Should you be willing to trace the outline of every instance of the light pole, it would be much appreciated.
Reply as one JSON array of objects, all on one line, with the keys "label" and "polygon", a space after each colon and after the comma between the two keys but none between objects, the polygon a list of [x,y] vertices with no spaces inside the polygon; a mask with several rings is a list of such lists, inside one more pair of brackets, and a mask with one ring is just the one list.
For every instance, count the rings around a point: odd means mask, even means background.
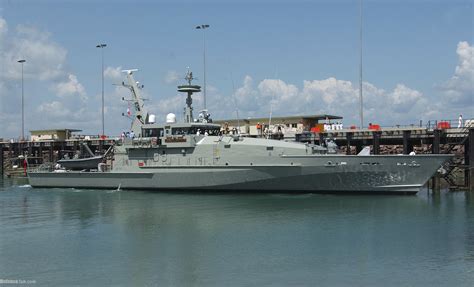
[{"label": "light pole", "polygon": [[105,135],[105,130],[104,107],[104,48],[107,47],[107,44],[104,43],[96,45],[96,48],[101,48],[101,54],[102,66],[101,70],[102,78],[102,134],[100,135]]},{"label": "light pole", "polygon": [[363,24],[362,20],[363,14],[363,0],[360,0],[360,15],[359,40],[360,45],[359,66],[359,89],[360,109],[360,129],[363,129],[364,124],[363,115],[363,94],[362,77],[363,73],[362,66],[363,65],[362,52],[363,47],[361,46],[363,45],[362,38],[362,32]]},{"label": "light pole", "polygon": [[21,101],[22,119],[21,137],[22,142],[25,138],[24,137],[24,67],[24,63],[27,61],[23,59],[20,60],[16,61],[21,64],[22,74],[22,92]]},{"label": "light pole", "polygon": [[203,30],[203,53],[204,71],[204,90],[203,88],[204,94],[204,109],[206,109],[206,45],[205,30],[210,27],[210,26],[206,24],[204,24],[196,26],[196,29],[199,29]]}]

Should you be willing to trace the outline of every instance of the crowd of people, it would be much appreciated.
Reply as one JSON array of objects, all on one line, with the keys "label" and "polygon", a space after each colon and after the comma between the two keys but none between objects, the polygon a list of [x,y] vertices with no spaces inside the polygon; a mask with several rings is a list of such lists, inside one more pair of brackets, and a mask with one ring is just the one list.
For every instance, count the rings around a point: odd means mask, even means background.
[{"label": "crowd of people", "polygon": [[129,138],[134,139],[135,137],[135,133],[132,131],[128,132],[124,131],[123,133],[122,131],[121,138],[122,140],[126,138]]},{"label": "crowd of people", "polygon": [[324,130],[327,131],[341,130],[343,129],[343,125],[342,122],[337,122],[335,123],[325,123],[324,126]]}]

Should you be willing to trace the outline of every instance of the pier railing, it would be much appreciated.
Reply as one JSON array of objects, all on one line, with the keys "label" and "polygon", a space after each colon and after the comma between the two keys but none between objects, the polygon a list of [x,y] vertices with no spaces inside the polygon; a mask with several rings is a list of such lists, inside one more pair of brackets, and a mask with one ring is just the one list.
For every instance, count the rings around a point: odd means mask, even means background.
[{"label": "pier railing", "polygon": [[436,129],[462,129],[472,127],[474,127],[474,118],[471,118],[467,119],[463,119],[460,125],[459,119],[434,120],[429,120],[426,125],[426,128],[431,130]]}]

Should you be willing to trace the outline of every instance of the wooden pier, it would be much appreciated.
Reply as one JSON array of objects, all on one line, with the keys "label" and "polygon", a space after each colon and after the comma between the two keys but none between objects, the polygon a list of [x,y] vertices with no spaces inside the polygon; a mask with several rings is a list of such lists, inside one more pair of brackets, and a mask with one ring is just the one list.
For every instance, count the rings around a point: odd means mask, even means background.
[{"label": "wooden pier", "polygon": [[57,140],[33,141],[5,142],[0,142],[0,176],[8,176],[12,174],[14,162],[18,159],[19,156],[24,156],[28,157],[30,166],[42,162],[55,162],[63,157],[67,154],[70,157],[79,152],[83,153],[83,142],[89,146],[93,153],[100,153],[106,150],[118,140],[117,138],[109,138],[103,139],[97,138],[95,139],[79,139]]},{"label": "wooden pier", "polygon": [[[434,129],[415,127],[405,128],[386,128],[378,130],[355,130],[349,129],[330,131],[319,133],[305,133],[297,135],[296,140],[306,142],[320,144],[326,139],[331,139],[347,154],[356,154],[365,146],[372,146],[372,154],[408,154],[413,151],[417,153],[431,153],[435,154],[444,153],[451,153],[456,155],[454,159],[443,166],[445,173],[433,180],[435,184],[439,184],[439,178],[443,178],[452,189],[463,189],[474,190],[474,127],[443,129]],[[106,150],[118,140],[118,138],[109,138],[103,139],[97,138],[95,139],[79,139],[11,142],[0,142],[0,176],[8,175],[12,168],[12,161],[20,155],[46,162],[55,162],[66,154],[72,156],[83,148],[82,143],[86,143],[94,153],[100,153]],[[462,177],[463,181],[459,183],[459,177]]]}]

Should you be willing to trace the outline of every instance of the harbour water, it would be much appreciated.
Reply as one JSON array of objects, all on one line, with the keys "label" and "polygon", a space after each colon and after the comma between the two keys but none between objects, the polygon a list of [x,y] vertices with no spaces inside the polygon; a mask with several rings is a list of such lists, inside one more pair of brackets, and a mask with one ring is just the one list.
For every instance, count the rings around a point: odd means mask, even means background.
[{"label": "harbour water", "polygon": [[161,193],[134,191],[60,189],[33,189],[20,180],[2,180],[0,184],[0,280],[24,280],[35,286],[57,286],[76,285],[99,286],[300,286],[471,286],[474,281],[474,194],[467,192],[452,193],[445,191],[435,193],[425,190],[415,196],[333,195],[315,194],[201,193]]}]

